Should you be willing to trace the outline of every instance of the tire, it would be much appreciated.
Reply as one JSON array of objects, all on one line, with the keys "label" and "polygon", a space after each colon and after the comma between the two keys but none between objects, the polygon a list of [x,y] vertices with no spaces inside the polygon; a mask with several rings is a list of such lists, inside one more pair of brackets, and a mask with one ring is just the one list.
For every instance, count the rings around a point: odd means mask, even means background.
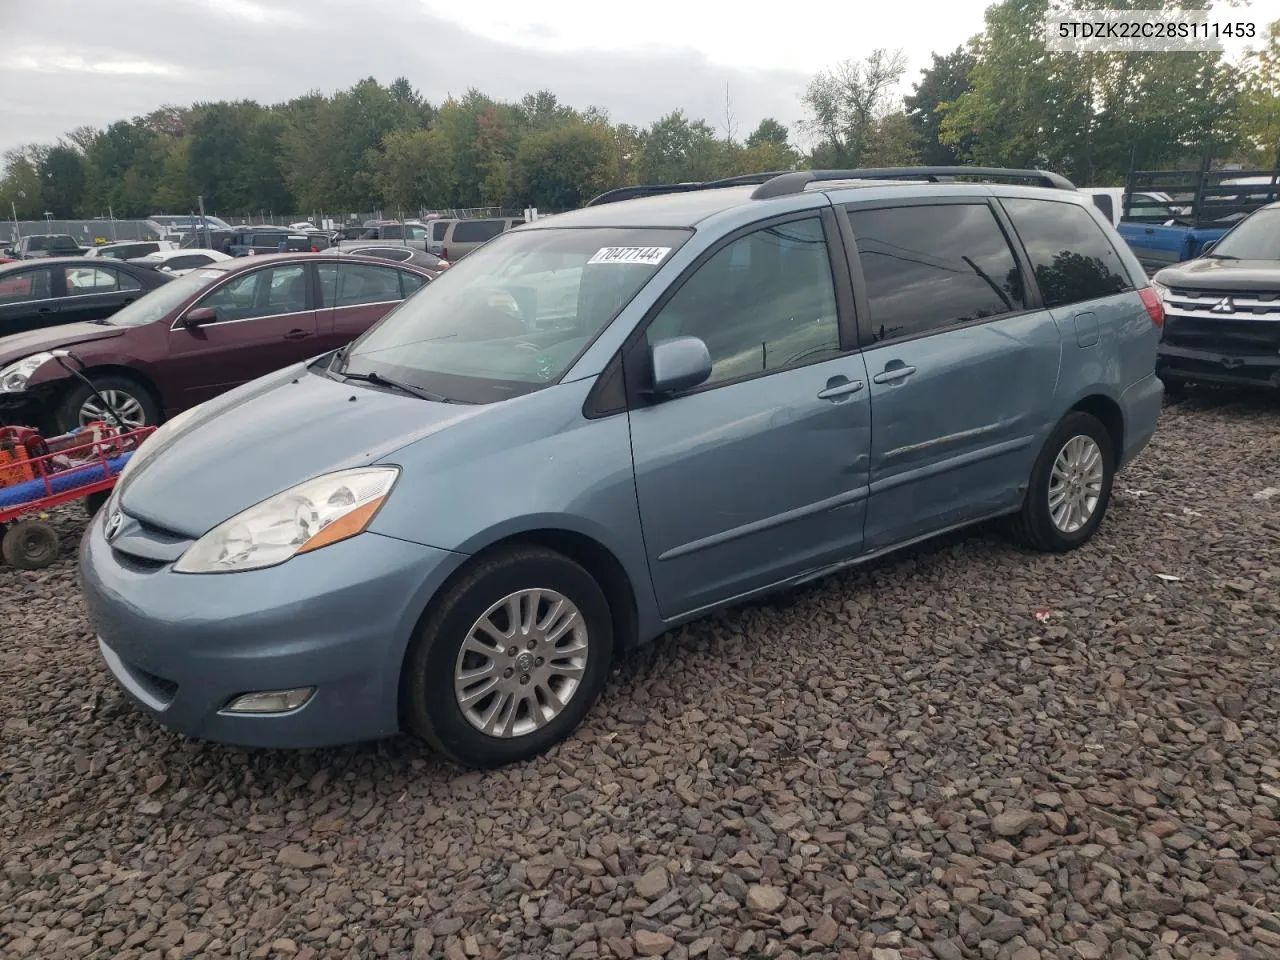
[{"label": "tire", "polygon": [[1165,399],[1171,401],[1180,399],[1185,396],[1187,385],[1187,381],[1180,378],[1165,375],[1159,377],[1164,388],[1164,393]]},{"label": "tire", "polygon": [[45,568],[53,564],[58,558],[60,543],[59,536],[50,524],[37,520],[24,520],[14,524],[7,529],[0,544],[0,552],[7,563],[19,569],[36,570]]},{"label": "tire", "polygon": [[97,514],[102,507],[109,499],[111,495],[110,489],[93,493],[86,496],[83,501],[86,514],[91,519]]},{"label": "tire", "polygon": [[[135,379],[121,375],[89,375],[90,379],[107,400],[116,404],[132,427],[158,425],[160,416],[159,406],[150,391]],[[54,414],[55,427],[59,433],[66,433],[82,425],[81,412],[88,401],[95,407],[99,405],[88,386],[75,378],[60,401]],[[108,425],[115,425],[110,415],[103,418]]]},{"label": "tire", "polygon": [[[1047,439],[1035,463],[1021,510],[1014,518],[1014,534],[1027,546],[1043,552],[1064,553],[1080,547],[1092,537],[1101,523],[1107,510],[1114,480],[1116,457],[1112,438],[1100,421],[1092,415],[1074,410],[1063,418]],[[1070,522],[1058,525],[1050,508],[1050,497],[1055,463],[1071,443],[1075,451],[1087,451],[1091,442],[1100,461],[1101,474],[1096,484],[1091,486],[1094,492],[1093,507],[1082,524],[1072,530]]]},{"label": "tire", "polygon": [[[535,757],[569,735],[580,724],[603,689],[612,661],[614,639],[608,600],[596,580],[579,565],[553,550],[515,547],[483,560],[433,603],[410,646],[401,676],[401,707],[404,726],[459,765],[484,769],[502,766]],[[519,631],[505,650],[488,644],[463,647],[474,629],[493,607],[494,629],[509,629],[503,601],[524,591],[545,591],[535,618],[528,618],[529,602],[522,603],[522,617],[546,628],[567,625],[549,617],[555,593],[579,611],[560,635],[549,640],[535,635],[532,649]],[[476,675],[462,690],[474,696],[465,712],[454,687],[457,671],[481,669],[492,664],[493,693],[484,686],[490,675]],[[568,658],[569,647],[585,642],[585,663],[575,677],[550,665],[575,666]],[[543,726],[535,725],[534,706],[555,710],[542,695],[549,691],[567,699],[562,709],[548,719],[540,709]],[[494,727],[507,727],[496,735],[477,726],[489,711],[495,711]],[[535,659],[539,652],[555,651],[559,656]],[[516,704],[508,717],[507,702]]]}]

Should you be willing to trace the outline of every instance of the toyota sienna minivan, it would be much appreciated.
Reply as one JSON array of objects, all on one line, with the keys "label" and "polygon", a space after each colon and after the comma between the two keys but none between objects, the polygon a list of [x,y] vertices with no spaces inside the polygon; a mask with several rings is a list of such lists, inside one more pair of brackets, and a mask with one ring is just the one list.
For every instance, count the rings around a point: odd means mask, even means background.
[{"label": "toyota sienna minivan", "polygon": [[590,710],[617,654],[716,608],[823,575],[939,533],[1000,516],[1030,548],[1059,553],[1085,545],[1104,519],[1115,475],[1144,448],[1155,431],[1163,390],[1153,371],[1163,315],[1139,264],[1094,205],[1061,177],[1041,172],[919,167],[895,171],[793,172],[729,184],[682,185],[638,199],[597,198],[584,209],[501,233],[398,307],[349,345],[252,381],[169,420],[137,453],[81,543],[82,585],[103,661],[132,700],[167,726],[196,737],[245,745],[307,748],[413,732],[460,763],[486,768],[530,757],[569,735]]}]

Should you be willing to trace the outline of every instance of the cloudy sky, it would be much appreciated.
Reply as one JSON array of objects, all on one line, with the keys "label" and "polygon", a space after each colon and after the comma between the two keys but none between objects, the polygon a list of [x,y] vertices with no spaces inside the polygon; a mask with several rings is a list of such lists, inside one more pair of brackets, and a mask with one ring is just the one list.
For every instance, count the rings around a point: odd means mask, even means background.
[{"label": "cloudy sky", "polygon": [[[504,100],[546,87],[577,108],[600,104],[616,120],[644,124],[677,107],[724,130],[727,86],[739,137],[767,115],[793,126],[804,115],[798,98],[809,76],[845,58],[860,58],[877,46],[904,49],[910,61],[907,89],[933,51],[951,50],[981,29],[986,0],[895,0],[887,5],[838,0],[758,6],[773,12],[745,13],[751,4],[688,0],[648,0],[640,4],[555,0],[116,0],[0,0],[0,151],[31,140],[50,141],[79,124],[103,125],[169,104],[244,97],[272,103],[316,89],[331,93],[369,75],[383,82],[405,75],[434,103],[473,86]],[[1280,0],[1253,0],[1246,8],[1255,20],[1280,16]]]}]

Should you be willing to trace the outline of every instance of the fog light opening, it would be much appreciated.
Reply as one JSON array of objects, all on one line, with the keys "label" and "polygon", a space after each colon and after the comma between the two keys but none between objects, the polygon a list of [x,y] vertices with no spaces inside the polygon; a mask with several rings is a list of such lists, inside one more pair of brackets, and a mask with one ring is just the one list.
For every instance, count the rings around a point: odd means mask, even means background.
[{"label": "fog light opening", "polygon": [[241,695],[232,699],[223,710],[224,713],[241,714],[268,714],[287,713],[299,709],[307,703],[315,692],[316,687],[301,687],[284,690],[260,691]]}]

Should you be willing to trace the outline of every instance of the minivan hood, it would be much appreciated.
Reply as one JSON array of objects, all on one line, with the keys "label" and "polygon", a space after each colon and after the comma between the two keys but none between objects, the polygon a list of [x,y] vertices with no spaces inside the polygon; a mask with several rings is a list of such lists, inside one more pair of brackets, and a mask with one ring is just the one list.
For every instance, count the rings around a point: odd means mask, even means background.
[{"label": "minivan hood", "polygon": [[1157,272],[1153,279],[1167,286],[1183,288],[1230,291],[1280,291],[1280,261],[1268,260],[1234,260],[1205,257],[1176,266],[1167,267]]},{"label": "minivan hood", "polygon": [[80,343],[116,337],[125,333],[128,328],[90,323],[72,323],[0,337],[0,367],[40,352],[73,346]]},{"label": "minivan hood", "polygon": [[238,513],[308,479],[338,470],[368,465],[423,437],[484,412],[486,407],[436,403],[355,383],[342,383],[297,365],[210,400],[162,442],[163,448],[140,464],[120,488],[120,506],[133,517],[187,538],[197,538]]}]

